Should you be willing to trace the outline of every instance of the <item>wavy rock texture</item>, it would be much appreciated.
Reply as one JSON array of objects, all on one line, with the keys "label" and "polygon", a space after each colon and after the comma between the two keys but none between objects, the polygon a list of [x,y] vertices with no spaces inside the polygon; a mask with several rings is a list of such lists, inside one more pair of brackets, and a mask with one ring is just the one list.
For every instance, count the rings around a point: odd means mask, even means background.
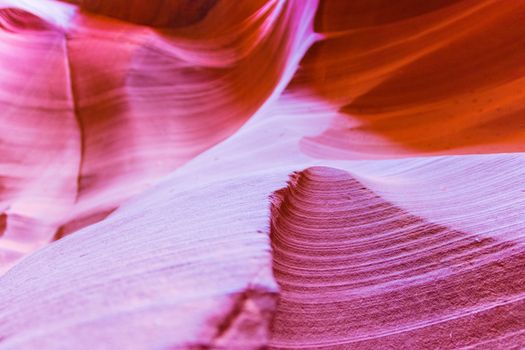
[{"label": "wavy rock texture", "polygon": [[516,242],[507,242],[457,231],[423,220],[393,205],[371,191],[347,172],[331,168],[313,167],[294,175],[288,188],[276,193],[271,235],[272,239],[274,274],[281,288],[281,300],[272,327],[272,345],[285,348],[328,346],[332,348],[455,348],[468,345],[510,347],[523,341],[525,276],[521,270],[525,262],[525,246]]},{"label": "wavy rock texture", "polygon": [[523,127],[525,3],[520,1],[470,0],[388,0],[102,1],[0,0],[0,273],[0,349],[322,349],[455,348],[504,349],[525,347],[525,256],[524,135]]}]

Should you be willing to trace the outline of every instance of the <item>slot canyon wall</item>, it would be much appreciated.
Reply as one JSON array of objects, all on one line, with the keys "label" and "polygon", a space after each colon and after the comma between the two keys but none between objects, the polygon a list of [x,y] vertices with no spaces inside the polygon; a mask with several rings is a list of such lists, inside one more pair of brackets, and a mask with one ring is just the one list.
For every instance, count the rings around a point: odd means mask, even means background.
[{"label": "slot canyon wall", "polygon": [[505,349],[525,348],[525,1],[479,0],[79,0],[0,0],[0,350],[15,349]]}]

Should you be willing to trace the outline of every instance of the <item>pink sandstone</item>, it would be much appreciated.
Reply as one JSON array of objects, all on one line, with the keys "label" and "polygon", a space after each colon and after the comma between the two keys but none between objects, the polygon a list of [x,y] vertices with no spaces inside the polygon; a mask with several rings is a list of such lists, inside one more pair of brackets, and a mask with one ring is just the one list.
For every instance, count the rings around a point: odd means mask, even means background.
[{"label": "pink sandstone", "polygon": [[0,0],[0,349],[508,349],[525,347],[525,171],[523,115],[525,92],[525,3],[520,1],[473,0],[245,0],[103,0]]}]

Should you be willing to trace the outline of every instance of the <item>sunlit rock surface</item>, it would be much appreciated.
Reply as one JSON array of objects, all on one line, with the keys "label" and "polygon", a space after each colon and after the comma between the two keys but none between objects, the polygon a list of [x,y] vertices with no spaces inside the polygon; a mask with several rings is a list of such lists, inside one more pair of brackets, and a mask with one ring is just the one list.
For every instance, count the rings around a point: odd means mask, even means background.
[{"label": "sunlit rock surface", "polygon": [[458,348],[505,349],[525,347],[525,156],[521,153],[525,147],[525,3],[520,1],[472,0],[319,0],[164,0],[102,1],[0,0],[0,350],[7,349],[453,349]]}]

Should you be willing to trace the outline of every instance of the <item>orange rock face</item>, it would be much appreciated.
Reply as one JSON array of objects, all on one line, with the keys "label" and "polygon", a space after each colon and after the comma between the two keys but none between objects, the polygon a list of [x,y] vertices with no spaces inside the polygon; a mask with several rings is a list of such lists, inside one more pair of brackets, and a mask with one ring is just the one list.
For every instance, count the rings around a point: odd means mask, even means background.
[{"label": "orange rock face", "polygon": [[454,349],[459,348],[504,349],[525,347],[525,186],[525,132],[522,114],[525,96],[525,5],[522,1],[468,0],[245,0],[103,0],[0,0],[0,349]]}]

